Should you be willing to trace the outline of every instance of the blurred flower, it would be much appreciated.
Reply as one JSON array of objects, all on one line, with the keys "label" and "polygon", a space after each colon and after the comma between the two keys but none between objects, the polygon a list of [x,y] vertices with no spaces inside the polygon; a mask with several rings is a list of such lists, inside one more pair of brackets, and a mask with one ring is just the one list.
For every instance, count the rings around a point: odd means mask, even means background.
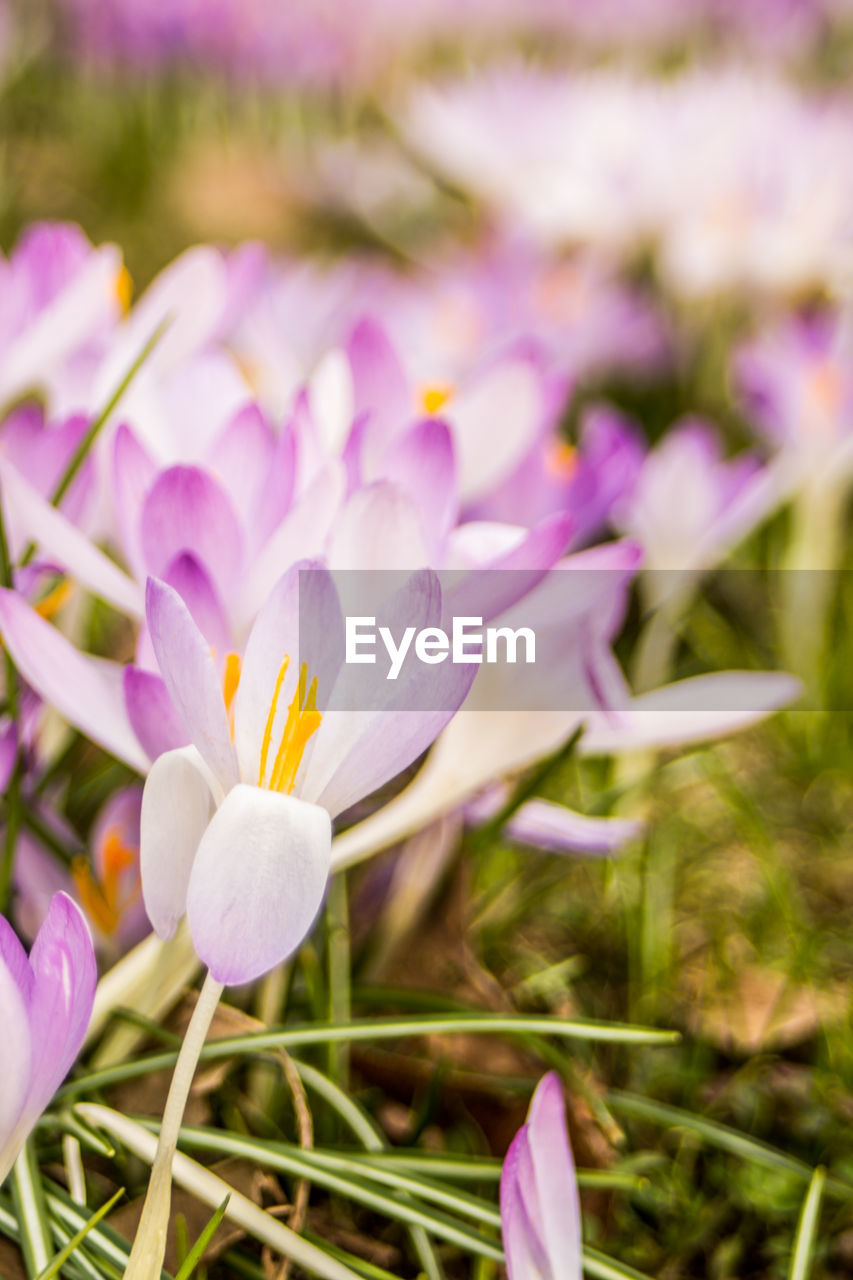
[{"label": "blurred flower", "polygon": [[853,466],[853,338],[848,314],[841,309],[827,309],[793,316],[761,331],[734,354],[734,380],[749,420],[778,452],[784,478],[797,489],[809,483],[842,485],[849,480]]},{"label": "blurred flower", "polygon": [[[474,669],[447,664],[440,671],[417,664],[389,691],[383,677],[372,701],[365,705],[365,667],[344,664],[343,624],[337,592],[329,575],[317,568],[300,582],[299,566],[294,566],[282,579],[257,617],[242,660],[227,661],[223,686],[207,645],[178,594],[153,578],[148,586],[148,624],[165,685],[194,746],[162,754],[149,773],[143,798],[141,840],[142,882],[146,908],[157,933],[168,938],[186,910],[196,950],[218,983],[240,983],[256,978],[290,954],[304,938],[320,905],[330,871],[331,818],[396,775],[426,749],[466,694]],[[435,575],[421,571],[391,597],[377,614],[394,635],[404,625],[435,625],[441,618],[441,594]],[[434,694],[430,705],[448,710],[411,710],[416,688],[426,681]],[[359,687],[361,712],[348,707],[348,686]],[[446,685],[442,699],[433,692],[438,684]],[[304,652],[306,638],[314,637],[310,652]]]},{"label": "blurred flower", "polygon": [[24,233],[9,258],[0,261],[0,405],[7,405],[30,391],[41,391],[62,407],[70,389],[87,380],[107,338],[129,302],[130,282],[117,246],[107,244],[94,249],[79,227],[61,223],[35,223]]},{"label": "blurred flower", "polygon": [[509,1280],[580,1280],[582,1269],[581,1215],[576,1176],[568,1134],[561,1081],[556,1072],[549,1072],[539,1083],[531,1101],[527,1120],[514,1138],[505,1158],[500,1185],[500,1199],[503,1242]]},{"label": "blurred flower", "polygon": [[3,1086],[0,1095],[0,1183],[7,1176],[23,1143],[70,1068],[80,1048],[91,1014],[97,974],[91,937],[80,910],[65,894],[56,894],[36,938],[29,959],[9,923],[0,916],[0,1006],[4,1033]]},{"label": "blurred flower", "polygon": [[719,563],[738,542],[762,522],[781,497],[775,473],[764,467],[756,456],[745,455],[724,460],[718,435],[710,424],[696,418],[675,424],[643,460],[632,491],[622,496],[615,505],[613,518],[620,530],[637,541],[643,550],[643,570],[647,577],[648,594],[657,601],[687,586],[692,576]]},{"label": "blurred flower", "polygon": [[809,95],[780,79],[750,67],[698,68],[665,81],[613,69],[570,76],[511,65],[464,81],[414,89],[402,119],[412,143],[457,184],[477,196],[503,225],[524,230],[544,245],[591,244],[630,254],[655,242],[667,283],[691,296],[739,287],[786,292],[815,285],[832,285],[850,260],[850,224],[853,213],[853,164],[848,144],[850,105]]}]

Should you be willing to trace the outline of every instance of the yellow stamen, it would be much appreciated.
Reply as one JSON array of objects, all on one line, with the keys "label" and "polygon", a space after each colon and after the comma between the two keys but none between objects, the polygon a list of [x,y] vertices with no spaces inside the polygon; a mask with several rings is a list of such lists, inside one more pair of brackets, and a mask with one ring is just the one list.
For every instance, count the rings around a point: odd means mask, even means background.
[{"label": "yellow stamen", "polygon": [[232,740],[234,736],[234,700],[240,680],[242,665],[240,656],[233,652],[229,652],[226,657],[223,679],[223,694]]},{"label": "yellow stamen", "polygon": [[36,604],[35,608],[37,613],[45,619],[50,619],[58,613],[70,598],[74,590],[74,584],[67,579],[61,581]]},{"label": "yellow stamen", "polygon": [[[290,704],[284,728],[271,773],[269,784],[269,789],[291,794],[296,778],[308,741],[321,723],[322,715],[316,709],[317,681],[315,676],[308,687],[307,665],[303,663],[300,669],[298,687]],[[279,686],[277,686],[273,707],[277,700]],[[265,766],[265,756],[261,764]]]},{"label": "yellow stamen", "polygon": [[118,273],[115,284],[116,295],[124,314],[127,315],[129,311],[133,292],[133,280],[126,266],[123,265]]},{"label": "yellow stamen", "polygon": [[123,874],[135,863],[135,852],[124,843],[118,828],[111,828],[106,834],[104,846],[104,868],[102,878],[99,883],[88,859],[83,856],[76,858],[72,864],[71,873],[84,909],[101,932],[109,936],[115,933],[128,906],[138,898],[140,891],[138,881],[126,898],[121,899],[121,882]]},{"label": "yellow stamen", "polygon": [[258,785],[263,787],[266,773],[267,760],[271,743],[271,737],[279,699],[281,688],[289,666],[289,655],[285,655],[277,676],[273,696],[264,731],[262,742]]},{"label": "yellow stamen", "polygon": [[453,388],[445,384],[435,384],[424,387],[420,393],[420,405],[429,416],[438,413],[451,399],[453,395]]}]

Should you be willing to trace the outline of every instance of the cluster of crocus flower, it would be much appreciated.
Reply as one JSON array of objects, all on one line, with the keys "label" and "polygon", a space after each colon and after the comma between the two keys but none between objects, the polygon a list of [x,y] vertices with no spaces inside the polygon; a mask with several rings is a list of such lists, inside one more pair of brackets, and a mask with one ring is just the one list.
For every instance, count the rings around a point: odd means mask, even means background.
[{"label": "cluster of crocus flower", "polygon": [[[72,228],[35,229],[8,261],[23,303],[10,308],[8,344],[33,347],[8,387],[0,430],[0,492],[12,576],[0,592],[0,635],[25,687],[4,734],[4,768],[41,813],[38,828],[61,844],[77,845],[41,785],[61,745],[49,708],[146,780],[109,800],[90,834],[91,855],[52,869],[35,830],[19,837],[14,877],[18,925],[32,935],[51,891],[64,888],[89,916],[99,950],[112,959],[150,924],[166,940],[184,918],[207,979],[177,1070],[130,1276],[160,1265],[175,1140],[196,1057],[223,986],[255,981],[293,954],[310,932],[333,872],[448,819],[476,824],[499,812],[507,781],[578,735],[580,753],[603,755],[685,744],[740,729],[794,699],[798,684],[779,672],[718,672],[633,695],[613,651],[641,565],[699,574],[721,559],[777,501],[773,473],[750,458],[725,460],[709,425],[684,423],[650,451],[639,427],[603,401],[584,408],[575,445],[565,438],[562,419],[578,382],[604,367],[664,360],[663,328],[639,296],[588,262],[497,244],[462,270],[404,278],[362,262],[326,271],[271,262],[260,248],[188,250],[133,305],[117,251],[88,246]],[[460,611],[510,629],[536,625],[539,675],[522,693],[513,667],[405,664],[395,682],[345,658],[345,619],[353,578],[370,571],[373,621],[390,634],[433,632]],[[611,853],[638,832],[637,820],[581,815],[553,802],[533,799],[514,813],[509,835],[550,850]],[[124,658],[87,651],[92,596],[123,619]],[[601,291],[600,332],[579,340],[579,307]],[[660,497],[674,484],[694,496],[684,519]],[[412,780],[382,805],[371,797],[419,761]],[[365,800],[366,816],[350,827],[340,817]],[[75,331],[69,316],[75,307],[87,320]]]},{"label": "cluster of crocus flower", "polygon": [[253,0],[249,5],[223,0],[200,6],[188,0],[169,5],[163,0],[111,0],[98,6],[91,0],[62,0],[74,48],[103,66],[124,65],[151,72],[176,65],[287,86],[364,85],[369,75],[400,65],[451,36],[472,51],[514,37],[562,39],[594,46],[650,50],[706,41],[723,42],[766,55],[801,56],[804,48],[813,49],[843,14],[845,0],[697,0],[688,5],[672,0],[604,0],[593,6],[572,0],[471,0],[462,7],[445,0],[418,0],[402,9],[386,0],[373,0],[359,7],[358,18],[322,0],[302,0],[290,8],[286,22],[273,0]]},{"label": "cluster of crocus flower", "polygon": [[747,65],[688,69],[667,81],[618,68],[565,74],[514,63],[467,78],[413,87],[399,115],[412,144],[455,183],[479,199],[501,226],[522,227],[544,245],[593,244],[624,255],[654,247],[661,274],[669,287],[688,297],[709,296],[732,289],[787,295],[814,286],[832,289],[847,266],[853,179],[848,146],[850,108],[846,100],[809,95],[782,78]]}]

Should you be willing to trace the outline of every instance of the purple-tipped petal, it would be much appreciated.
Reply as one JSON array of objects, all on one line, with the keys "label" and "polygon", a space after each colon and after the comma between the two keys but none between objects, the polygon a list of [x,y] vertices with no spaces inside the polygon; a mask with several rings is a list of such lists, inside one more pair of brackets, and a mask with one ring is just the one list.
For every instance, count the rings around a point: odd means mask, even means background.
[{"label": "purple-tipped petal", "polygon": [[0,460],[0,479],[5,516],[17,539],[33,541],[59,566],[95,594],[133,618],[141,617],[141,596],[138,586],[125,574],[56,508],[43,498],[14,467]]},{"label": "purple-tipped petal", "polygon": [[295,450],[293,433],[288,431],[278,440],[258,407],[252,403],[244,407],[228,425],[214,445],[209,456],[209,464],[214,474],[223,478],[235,511],[254,542],[251,551],[264,542],[281,522],[290,506],[295,478]]},{"label": "purple-tipped petal", "polygon": [[18,670],[30,686],[65,718],[87,736],[139,772],[147,771],[148,760],[133,731],[125,706],[122,687],[123,669],[120,665],[90,657],[80,652],[55,628],[43,619],[13,591],[0,588],[0,631]]},{"label": "purple-tipped petal", "polygon": [[145,567],[140,538],[140,519],[146,495],[158,473],[156,464],[127,425],[121,424],[115,434],[112,451],[112,491],[110,495],[114,519],[125,557],[138,579],[144,579]]},{"label": "purple-tipped petal", "polygon": [[528,1203],[533,1189],[528,1187],[531,1165],[527,1124],[515,1135],[504,1162],[500,1184],[500,1202],[502,1233],[508,1280],[555,1280],[544,1247],[528,1209]]},{"label": "purple-tipped petal", "polygon": [[568,1137],[562,1087],[556,1072],[549,1072],[537,1087],[528,1113],[527,1134],[535,1181],[536,1200],[541,1217],[543,1242],[555,1275],[581,1278],[581,1229],[580,1208],[574,1164]]},{"label": "purple-tipped petal", "polygon": [[521,806],[507,823],[505,833],[512,840],[554,853],[602,855],[609,856],[637,837],[643,829],[643,823],[638,820],[589,816],[578,813],[563,805],[540,799],[534,799]]},{"label": "purple-tipped petal", "polygon": [[187,607],[174,589],[155,578],[149,578],[146,593],[146,614],[153,648],[170,698],[180,715],[190,738],[225,791],[238,781],[237,759],[231,739],[228,718],[219,676],[208,646],[193,620]]},{"label": "purple-tipped petal", "polygon": [[28,1092],[32,1061],[30,1028],[27,1006],[15,976],[0,958],[0,1020],[3,1037],[3,1077],[0,1089],[0,1184],[4,1179],[15,1159],[24,1134],[15,1133]]},{"label": "purple-tipped petal", "polygon": [[97,979],[97,970],[91,934],[80,908],[65,893],[58,893],[53,899],[47,916],[36,938],[30,957],[34,978],[30,1008],[32,1047],[32,1071],[27,1107],[41,1111],[66,1075],[78,1053],[89,1024]]},{"label": "purple-tipped petal", "polygon": [[161,473],[147,495],[141,518],[141,546],[149,573],[161,577],[179,554],[186,552],[192,554],[204,567],[216,584],[221,595],[226,596],[235,589],[242,566],[243,554],[241,529],[227,494],[213,478],[197,467],[175,466]]},{"label": "purple-tipped petal", "polygon": [[582,755],[601,755],[678,746],[719,738],[748,727],[796,701],[802,694],[801,682],[786,673],[769,672],[732,671],[713,673],[680,681],[635,698],[620,714],[616,722],[601,716],[592,716],[578,747]]},{"label": "purple-tipped petal", "polygon": [[193,746],[164,753],[156,760],[148,776],[143,793],[140,823],[140,870],[145,907],[153,928],[161,938],[172,938],[179,921],[186,911],[187,889],[196,852],[213,810],[211,784],[198,752]]},{"label": "purple-tipped petal", "polygon": [[239,784],[229,793],[209,824],[199,846],[189,884],[187,907],[190,929],[197,952],[217,981],[236,985],[256,979],[292,954],[308,934],[321,904],[329,874],[331,850],[331,823],[325,809],[279,793]]},{"label": "purple-tipped petal", "polygon": [[412,406],[407,378],[395,351],[383,328],[372,319],[364,318],[354,326],[347,348],[352,372],[354,417],[367,412],[370,416],[370,453],[384,451],[394,434],[406,426],[412,415]]},{"label": "purple-tipped petal", "polygon": [[126,707],[131,726],[145,752],[152,762],[165,752],[188,745],[189,735],[186,727],[169,695],[162,677],[153,672],[134,666],[126,666],[123,675],[123,686]]},{"label": "purple-tipped petal", "polygon": [[175,589],[186,605],[194,622],[212,650],[217,654],[227,653],[231,647],[231,635],[228,620],[216,588],[204,565],[188,552],[181,552],[166,568],[162,580]]},{"label": "purple-tipped petal", "polygon": [[429,418],[417,424],[394,441],[384,460],[382,471],[384,478],[399,487],[418,506],[424,530],[430,541],[430,551],[433,563],[437,563],[439,551],[447,534],[456,521],[458,507],[455,460],[451,433],[446,424],[437,419]]}]

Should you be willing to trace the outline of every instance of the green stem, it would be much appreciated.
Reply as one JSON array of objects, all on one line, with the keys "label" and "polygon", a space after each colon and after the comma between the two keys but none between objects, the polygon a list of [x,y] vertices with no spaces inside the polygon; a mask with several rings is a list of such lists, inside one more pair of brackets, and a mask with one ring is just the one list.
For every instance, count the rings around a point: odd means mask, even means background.
[{"label": "green stem", "polygon": [[[350,981],[350,947],[348,897],[346,875],[342,872],[332,877],[326,907],[329,987],[328,992],[328,1016],[331,1023],[344,1023],[349,1021],[351,1016]],[[329,1075],[342,1087],[346,1088],[349,1055],[347,1042],[342,1040],[328,1044]]]}]

